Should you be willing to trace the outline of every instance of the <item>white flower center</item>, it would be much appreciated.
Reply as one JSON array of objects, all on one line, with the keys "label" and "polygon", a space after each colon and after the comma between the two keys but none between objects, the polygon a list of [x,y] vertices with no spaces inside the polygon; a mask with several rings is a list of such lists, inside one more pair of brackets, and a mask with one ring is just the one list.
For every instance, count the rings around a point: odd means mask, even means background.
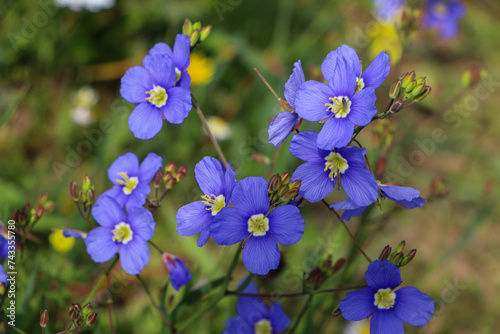
[{"label": "white flower center", "polygon": [[122,172],[117,174],[123,179],[119,179],[115,181],[120,184],[124,186],[123,187],[122,189],[125,195],[130,195],[132,192],[137,186],[139,182],[138,177],[128,177],[127,172]]},{"label": "white flower center", "polygon": [[356,91],[354,92],[358,92],[362,90],[365,86],[365,84],[363,78],[356,78]]},{"label": "white flower center", "polygon": [[221,210],[226,206],[225,199],[226,198],[222,195],[216,196],[212,194],[213,195],[204,195],[200,197],[204,200],[202,200],[202,203],[208,206],[207,210],[211,210],[212,217],[213,216],[214,216]]},{"label": "white flower center", "polygon": [[152,90],[146,92],[146,93],[151,96],[145,99],[155,106],[159,108],[164,106],[167,102],[168,96],[165,89],[163,87],[154,85]]},{"label": "white flower center", "polygon": [[263,319],[254,324],[254,333],[257,334],[271,334],[272,332],[272,328],[271,323],[270,321],[266,319]]},{"label": "white flower center", "polygon": [[254,237],[255,236],[264,236],[269,229],[269,219],[262,214],[255,214],[257,215],[252,215],[248,221],[248,232],[252,233]]},{"label": "white flower center", "polygon": [[374,299],[374,305],[378,307],[380,309],[389,309],[393,307],[395,302],[396,297],[396,293],[391,290],[393,289],[387,288],[385,289],[379,289],[376,294],[375,292]]},{"label": "white flower center", "polygon": [[338,153],[332,151],[329,155],[325,157],[325,167],[324,171],[327,172],[326,171],[330,170],[329,176],[332,181],[336,178],[339,173],[343,173],[342,174],[347,170],[349,166],[346,159],[345,159]]},{"label": "white flower center", "polygon": [[115,224],[115,229],[113,230],[112,231],[114,235],[112,238],[113,241],[121,242],[122,244],[126,244],[133,239],[133,232],[130,227],[130,225],[124,222],[122,222],[116,225]]},{"label": "white flower center", "polygon": [[330,111],[330,112],[334,113],[335,117],[338,118],[345,118],[349,113],[351,109],[351,105],[352,103],[348,97],[344,96],[339,96],[337,97],[331,97],[328,99],[332,102],[330,103],[326,103],[325,106],[327,107],[326,111]]}]

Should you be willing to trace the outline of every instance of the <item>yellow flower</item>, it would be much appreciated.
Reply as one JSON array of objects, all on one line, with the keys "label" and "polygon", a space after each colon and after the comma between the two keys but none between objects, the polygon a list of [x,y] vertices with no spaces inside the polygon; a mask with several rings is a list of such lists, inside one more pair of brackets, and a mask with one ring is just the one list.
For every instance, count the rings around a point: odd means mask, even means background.
[{"label": "yellow flower", "polygon": [[214,65],[211,59],[206,57],[199,53],[192,53],[190,59],[190,65],[187,71],[191,77],[191,83],[193,86],[202,85],[206,84],[211,81],[212,77],[214,73]]},{"label": "yellow flower", "polygon": [[402,54],[402,43],[397,30],[393,23],[389,23],[385,24],[381,23],[380,26],[379,34],[375,36],[370,46],[370,54],[371,58],[376,57],[380,52],[385,51],[390,56],[390,60],[392,64],[396,64],[401,58]]},{"label": "yellow flower", "polygon": [[54,230],[49,236],[49,240],[50,244],[54,247],[55,250],[61,253],[66,253],[70,250],[71,250],[75,242],[75,238],[73,237],[65,237],[62,230]]}]

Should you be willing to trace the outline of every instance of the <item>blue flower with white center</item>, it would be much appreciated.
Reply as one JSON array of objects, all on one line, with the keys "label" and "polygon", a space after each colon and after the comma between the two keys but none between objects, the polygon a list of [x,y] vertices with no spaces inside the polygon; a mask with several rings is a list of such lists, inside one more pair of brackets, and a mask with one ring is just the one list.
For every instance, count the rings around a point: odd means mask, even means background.
[{"label": "blue flower with white center", "polygon": [[375,178],[365,166],[366,165],[364,157],[367,149],[354,147],[343,147],[332,150],[324,150],[317,147],[317,141],[318,133],[309,131],[296,134],[292,139],[289,150],[292,155],[307,162],[298,167],[292,175],[292,181],[302,180],[299,194],[311,202],[317,202],[325,198],[334,189],[336,184],[342,187],[347,194],[356,204],[366,206],[376,201],[378,197],[378,188]]},{"label": "blue flower with white center", "polygon": [[305,224],[298,208],[292,205],[284,205],[271,210],[267,192],[268,182],[261,177],[247,177],[239,182],[235,187],[231,197],[234,207],[226,207],[216,215],[211,228],[211,236],[218,245],[231,245],[245,240],[242,258],[248,271],[255,274],[265,275],[272,269],[276,269],[280,261],[280,252],[277,244],[290,245],[299,241],[302,237]]},{"label": "blue flower with white center", "polygon": [[370,329],[370,333],[375,334],[404,334],[403,322],[407,323],[414,326],[422,326],[428,323],[434,311],[434,302],[428,295],[421,292],[417,289],[413,287],[405,287],[397,289],[401,283],[400,269],[396,267],[389,261],[380,261],[376,260],[369,265],[365,275],[368,286],[359,290],[347,293],[345,298],[341,301],[339,306],[344,319],[351,321],[359,321],[371,316]]},{"label": "blue flower with white center", "polygon": [[449,0],[428,0],[426,7],[426,11],[424,19],[424,24],[430,28],[437,28],[440,34],[441,39],[450,39],[456,36],[459,30],[458,20],[464,16],[466,11],[465,5],[461,1]]},{"label": "blue flower with white center", "polygon": [[[238,315],[227,320],[225,325],[226,327],[222,334],[271,334],[283,332],[288,326],[291,320],[283,310],[279,302],[274,303],[269,307],[261,300],[257,297],[240,296],[236,305]],[[245,293],[258,293],[258,289],[252,281],[243,291]]]},{"label": "blue flower with white center", "polygon": [[[298,115],[293,111],[288,111],[288,110],[279,113],[270,125],[268,129],[269,137],[268,141],[276,147],[277,147],[289,136],[299,119]],[[285,85],[285,99],[292,109],[295,109],[295,100],[297,92],[300,87],[305,81],[305,77],[301,65],[301,61],[299,60],[294,63],[294,69],[287,82]]]},{"label": "blue flower with white center", "polygon": [[173,124],[178,124],[182,123],[189,113],[192,107],[191,94],[189,89],[175,85],[177,76],[173,58],[166,54],[153,54],[145,57],[143,67],[137,66],[130,68],[121,79],[121,84],[120,93],[124,99],[136,105],[128,120],[129,128],[136,138],[145,140],[153,138],[162,128],[164,119]]},{"label": "blue flower with white center", "polygon": [[321,65],[323,75],[328,82],[328,86],[323,83],[311,80],[302,84],[297,92],[295,101],[296,111],[299,116],[309,121],[325,123],[317,138],[317,144],[319,148],[327,150],[347,145],[351,140],[355,126],[365,126],[369,123],[376,112],[375,104],[376,98],[374,89],[382,84],[390,70],[389,57],[383,52],[379,54],[368,68],[362,74],[358,56],[352,48],[344,45],[329,53]]},{"label": "blue flower with white center", "polygon": [[381,18],[382,20],[386,21],[390,20],[395,17],[399,13],[400,13],[403,6],[406,0],[373,0],[376,10],[377,16]]},{"label": "blue flower with white center", "polygon": [[108,170],[108,177],[115,187],[104,192],[100,197],[108,196],[112,198],[119,204],[129,210],[135,207],[141,207],[145,204],[147,196],[150,192],[150,183],[158,171],[162,166],[162,157],[150,152],[140,165],[137,156],[129,152],[119,157],[111,164]]},{"label": "blue flower with white center", "polygon": [[192,279],[191,273],[189,269],[182,259],[174,255],[165,253],[162,256],[162,260],[167,270],[170,280],[172,287],[177,291],[183,286],[187,285]]},{"label": "blue flower with white center", "polygon": [[[420,197],[420,192],[414,188],[391,185],[379,184],[379,188],[383,196],[403,206],[408,209],[412,209],[423,206],[426,202],[425,198]],[[341,217],[342,220],[348,221],[353,217],[361,215],[368,206],[362,206],[358,205],[349,198],[330,205],[330,207],[337,211],[340,210],[345,210]]]},{"label": "blue flower with white center", "polygon": [[221,210],[230,204],[232,191],[236,183],[236,174],[230,166],[227,170],[220,161],[211,157],[205,157],[195,166],[195,176],[200,188],[204,194],[201,201],[197,201],[186,205],[180,208],[176,214],[177,226],[177,232],[182,236],[191,236],[201,232],[197,242],[198,247],[202,247],[206,243],[210,236],[210,226],[215,218]]},{"label": "blue flower with white center", "polygon": [[148,67],[152,60],[151,56],[159,54],[160,55],[166,55],[172,59],[175,67],[176,78],[175,79],[175,86],[183,87],[189,89],[191,84],[191,78],[187,70],[190,64],[190,40],[188,36],[183,34],[178,34],[174,43],[173,52],[169,45],[165,43],[158,43],[149,51],[149,55],[144,58],[143,63],[144,67]]},{"label": "blue flower with white center", "polygon": [[97,263],[103,263],[108,261],[115,255],[119,253],[121,264],[126,273],[132,275],[136,275],[140,273],[144,267],[149,261],[149,248],[147,243],[153,236],[155,228],[155,222],[150,211],[142,207],[137,207],[133,208],[126,213],[123,211],[122,206],[113,199],[106,196],[100,196],[92,210],[92,215],[100,226],[96,227],[88,232],[85,242],[88,253],[93,261]]}]

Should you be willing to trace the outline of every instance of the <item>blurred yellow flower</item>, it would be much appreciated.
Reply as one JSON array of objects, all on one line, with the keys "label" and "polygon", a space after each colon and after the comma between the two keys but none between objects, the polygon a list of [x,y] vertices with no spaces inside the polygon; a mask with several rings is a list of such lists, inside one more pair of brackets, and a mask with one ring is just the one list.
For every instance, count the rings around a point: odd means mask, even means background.
[{"label": "blurred yellow flower", "polygon": [[66,253],[70,250],[71,250],[75,242],[75,238],[73,237],[65,237],[62,230],[54,230],[49,236],[49,241],[55,250],[61,253]]},{"label": "blurred yellow flower", "polygon": [[389,23],[385,24],[381,23],[380,26],[379,34],[375,36],[370,46],[370,54],[371,58],[375,58],[380,52],[385,51],[390,56],[390,60],[393,65],[398,62],[401,58],[402,54],[402,43],[400,38],[396,27],[393,23]]},{"label": "blurred yellow flower", "polygon": [[208,84],[206,83],[210,82],[214,73],[214,66],[213,61],[209,58],[199,53],[192,53],[190,59],[190,65],[187,70],[191,77],[191,84],[194,86]]},{"label": "blurred yellow flower", "polygon": [[361,321],[355,322],[349,322],[344,329],[344,334],[370,334],[370,320],[366,319]]},{"label": "blurred yellow flower", "polygon": [[231,136],[232,132],[232,131],[228,123],[223,119],[219,117],[215,116],[211,116],[207,118],[207,123],[212,133],[217,140],[223,140],[227,139]]}]

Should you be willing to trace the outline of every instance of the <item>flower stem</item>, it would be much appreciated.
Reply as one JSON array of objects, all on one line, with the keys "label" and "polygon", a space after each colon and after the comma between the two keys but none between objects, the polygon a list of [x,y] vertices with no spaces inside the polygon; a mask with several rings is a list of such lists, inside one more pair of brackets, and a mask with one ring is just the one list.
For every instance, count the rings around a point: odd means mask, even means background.
[{"label": "flower stem", "polygon": [[90,302],[99,289],[99,288],[106,277],[112,269],[117,262],[120,256],[116,255],[106,270],[100,272],[98,276],[97,280],[91,292],[83,304],[85,305],[86,304]]},{"label": "flower stem", "polygon": [[205,117],[194,95],[191,95],[193,104],[197,112],[200,119],[216,150],[226,169],[229,167],[228,163],[216,139],[210,129],[207,122]]},{"label": "flower stem", "polygon": [[254,70],[259,77],[264,83],[276,98],[280,103],[281,101],[281,99],[270,85],[267,81],[261,74],[257,69],[258,68],[254,68]]},{"label": "flower stem", "polygon": [[327,293],[338,292],[343,291],[354,290],[366,287],[366,285],[362,285],[360,286],[356,286],[337,288],[321,290],[304,291],[295,293],[276,294],[274,293],[267,294],[261,293],[249,293],[234,291],[226,291],[226,295],[231,295],[251,297],[271,298],[273,299],[277,298],[298,297],[306,295],[311,295]]},{"label": "flower stem", "polygon": [[163,250],[160,250],[162,249],[158,247],[160,246],[158,246],[150,240],[147,242],[152,246],[162,255],[165,253]]},{"label": "flower stem", "polygon": [[293,326],[290,330],[290,334],[294,333],[298,326],[303,316],[306,312],[310,305],[314,296],[312,293],[311,295],[309,295],[306,301],[297,318]]}]

